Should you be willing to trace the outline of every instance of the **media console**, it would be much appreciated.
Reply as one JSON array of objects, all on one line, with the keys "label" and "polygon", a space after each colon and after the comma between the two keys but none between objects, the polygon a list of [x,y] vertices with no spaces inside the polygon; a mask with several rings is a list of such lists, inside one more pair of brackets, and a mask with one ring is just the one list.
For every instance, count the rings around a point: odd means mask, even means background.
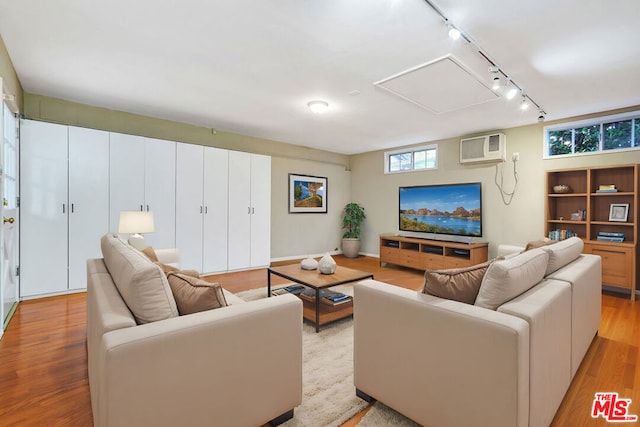
[{"label": "media console", "polygon": [[422,270],[457,268],[467,267],[488,261],[488,243],[484,242],[478,243],[463,243],[442,241],[400,236],[392,234],[382,234],[380,238],[380,265],[387,263]]}]

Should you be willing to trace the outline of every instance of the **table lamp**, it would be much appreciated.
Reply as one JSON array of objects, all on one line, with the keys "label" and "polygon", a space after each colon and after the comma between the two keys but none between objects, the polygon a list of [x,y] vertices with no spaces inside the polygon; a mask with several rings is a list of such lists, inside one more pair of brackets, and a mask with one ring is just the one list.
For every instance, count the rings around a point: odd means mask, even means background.
[{"label": "table lamp", "polygon": [[152,212],[138,211],[121,211],[119,219],[119,227],[118,232],[124,234],[133,234],[128,238],[128,243],[136,249],[141,250],[146,247],[145,240],[141,233],[147,233],[154,232],[154,221]]}]

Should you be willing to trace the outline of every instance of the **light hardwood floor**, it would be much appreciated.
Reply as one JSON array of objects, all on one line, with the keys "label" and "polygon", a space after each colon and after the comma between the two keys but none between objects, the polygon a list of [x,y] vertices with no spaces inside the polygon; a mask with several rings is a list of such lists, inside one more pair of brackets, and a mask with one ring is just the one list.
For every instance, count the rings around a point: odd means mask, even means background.
[{"label": "light hardwood floor", "polygon": [[[0,426],[92,426],[92,420],[86,364],[86,294],[80,293],[69,295],[21,302],[0,343]],[[640,301],[633,303],[626,297],[607,293],[603,295],[602,321],[601,326],[556,415],[552,426],[602,426],[607,424],[602,418],[595,420],[589,416],[595,392],[615,391],[623,398],[632,399],[630,413],[640,415],[640,353],[637,348],[640,343]],[[340,265],[372,272],[378,280],[413,289],[419,289],[422,284],[422,272],[403,268],[388,267],[380,268],[377,258],[363,257],[350,260],[337,255],[336,260]],[[209,281],[217,281],[233,293],[266,286],[266,270],[260,270],[209,276]],[[355,426],[365,411],[346,423],[342,427]],[[282,279],[274,278],[274,283],[285,283]]]}]

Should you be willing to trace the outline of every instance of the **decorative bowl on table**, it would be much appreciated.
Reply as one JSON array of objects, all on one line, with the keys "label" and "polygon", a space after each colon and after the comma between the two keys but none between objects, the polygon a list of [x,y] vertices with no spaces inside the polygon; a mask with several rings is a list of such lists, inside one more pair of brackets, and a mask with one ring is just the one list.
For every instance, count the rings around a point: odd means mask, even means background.
[{"label": "decorative bowl on table", "polygon": [[553,188],[554,193],[564,194],[569,193],[572,191],[570,186],[569,186],[565,184],[558,184],[560,185],[555,185]]}]

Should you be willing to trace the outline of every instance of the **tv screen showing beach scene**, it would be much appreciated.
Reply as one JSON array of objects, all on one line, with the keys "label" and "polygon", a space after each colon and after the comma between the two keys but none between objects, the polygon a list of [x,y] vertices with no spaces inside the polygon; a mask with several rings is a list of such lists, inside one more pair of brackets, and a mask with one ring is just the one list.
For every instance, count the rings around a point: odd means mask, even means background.
[{"label": "tv screen showing beach scene", "polygon": [[399,187],[399,231],[421,232],[429,233],[476,237],[482,237],[481,192],[481,183],[466,183],[462,184],[433,185],[425,186]]}]

